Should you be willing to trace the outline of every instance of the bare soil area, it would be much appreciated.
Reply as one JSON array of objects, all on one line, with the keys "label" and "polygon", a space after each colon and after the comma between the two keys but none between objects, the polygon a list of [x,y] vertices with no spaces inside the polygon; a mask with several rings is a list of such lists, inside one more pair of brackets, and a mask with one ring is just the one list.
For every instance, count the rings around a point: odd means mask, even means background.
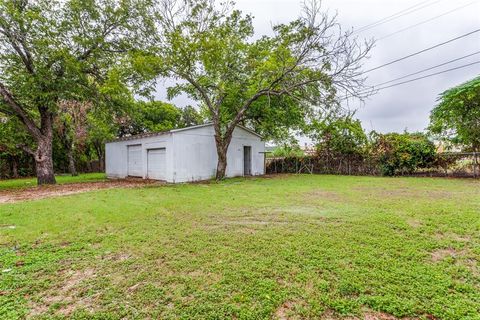
[{"label": "bare soil area", "polygon": [[67,184],[62,184],[43,186],[27,187],[27,188],[7,190],[0,191],[0,204],[5,203],[13,203],[23,201],[40,199],[61,196],[69,195],[96,190],[116,188],[130,188],[139,187],[147,185],[160,184],[161,182],[149,180],[137,179],[122,179],[120,180],[112,180],[96,182],[87,182]]}]

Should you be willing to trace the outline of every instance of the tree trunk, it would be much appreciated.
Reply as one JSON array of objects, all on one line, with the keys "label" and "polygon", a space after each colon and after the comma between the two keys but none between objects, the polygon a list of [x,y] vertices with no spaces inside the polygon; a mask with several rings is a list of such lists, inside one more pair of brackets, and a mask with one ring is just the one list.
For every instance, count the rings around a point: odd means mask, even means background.
[{"label": "tree trunk", "polygon": [[12,178],[14,178],[14,179],[19,177],[18,170],[18,158],[15,156],[14,155],[11,159],[12,169]]},{"label": "tree trunk", "polygon": [[227,158],[228,144],[227,146],[221,145],[217,145],[217,152],[218,158],[216,174],[216,179],[217,181],[221,180],[225,178],[226,169],[227,165]]},{"label": "tree trunk", "polygon": [[102,155],[101,155],[98,160],[99,162],[99,171],[101,172],[105,172],[105,158],[102,153]]},{"label": "tree trunk", "polygon": [[38,146],[35,154],[35,158],[37,181],[38,185],[51,184],[55,184],[56,182],[53,165],[52,144],[52,138],[44,137],[38,141]]},{"label": "tree trunk", "polygon": [[99,168],[100,172],[105,172],[105,152],[103,146],[103,142],[96,142],[94,143],[95,149],[99,163]]},{"label": "tree trunk", "polygon": [[67,155],[69,163],[69,172],[70,172],[72,176],[78,176],[78,173],[76,169],[75,159],[74,155],[73,148],[69,147],[67,151]]},{"label": "tree trunk", "polygon": [[228,148],[232,138],[234,125],[231,124],[227,129],[224,135],[222,135],[221,130],[219,124],[214,122],[215,135],[215,139],[218,159],[217,165],[216,176],[217,181],[224,179],[225,177],[227,165],[227,154]]}]

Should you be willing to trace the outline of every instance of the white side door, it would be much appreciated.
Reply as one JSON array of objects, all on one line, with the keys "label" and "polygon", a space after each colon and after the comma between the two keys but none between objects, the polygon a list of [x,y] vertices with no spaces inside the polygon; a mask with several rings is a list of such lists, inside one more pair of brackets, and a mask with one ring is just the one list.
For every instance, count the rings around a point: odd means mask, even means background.
[{"label": "white side door", "polygon": [[149,179],[160,180],[166,180],[166,148],[159,148],[157,149],[150,149],[147,151],[148,157],[148,168],[147,175]]},{"label": "white side door", "polygon": [[138,177],[142,177],[143,166],[142,165],[142,146],[140,145],[132,145],[127,147],[128,149],[128,176]]}]

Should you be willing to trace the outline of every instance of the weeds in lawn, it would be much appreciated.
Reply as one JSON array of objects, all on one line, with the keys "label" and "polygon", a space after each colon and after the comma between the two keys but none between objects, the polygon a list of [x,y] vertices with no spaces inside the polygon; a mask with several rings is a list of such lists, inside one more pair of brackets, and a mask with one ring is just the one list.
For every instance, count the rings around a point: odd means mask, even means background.
[{"label": "weeds in lawn", "polygon": [[[478,182],[466,180],[324,176],[301,175],[267,179],[234,179],[219,183],[102,190],[62,197],[0,205],[0,266],[0,285],[0,319],[69,317],[80,319],[104,318],[221,319],[227,318],[246,319],[352,319],[357,318],[386,320],[400,318],[479,319],[480,309],[480,221],[478,214],[480,195]],[[430,189],[440,196],[431,197]]]}]

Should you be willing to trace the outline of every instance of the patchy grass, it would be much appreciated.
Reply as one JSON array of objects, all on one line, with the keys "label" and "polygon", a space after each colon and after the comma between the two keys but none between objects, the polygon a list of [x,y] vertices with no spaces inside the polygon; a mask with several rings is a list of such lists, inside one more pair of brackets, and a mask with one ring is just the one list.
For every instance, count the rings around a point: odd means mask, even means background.
[{"label": "patchy grass", "polygon": [[0,205],[0,319],[33,318],[118,319],[122,318],[203,319],[319,319],[394,319],[398,318],[451,319],[480,319],[480,185],[479,181],[418,178],[388,178],[298,175],[278,178],[234,179],[216,184],[153,186],[131,189],[109,189],[62,197]]},{"label": "patchy grass", "polygon": [[[78,176],[64,175],[57,175],[56,178],[58,184],[81,183],[86,182],[90,182],[105,181],[107,176],[103,173],[88,173],[86,174],[79,174]],[[12,179],[0,180],[0,191],[5,190],[23,188],[35,186],[37,185],[37,179],[32,177],[30,178]]]}]

